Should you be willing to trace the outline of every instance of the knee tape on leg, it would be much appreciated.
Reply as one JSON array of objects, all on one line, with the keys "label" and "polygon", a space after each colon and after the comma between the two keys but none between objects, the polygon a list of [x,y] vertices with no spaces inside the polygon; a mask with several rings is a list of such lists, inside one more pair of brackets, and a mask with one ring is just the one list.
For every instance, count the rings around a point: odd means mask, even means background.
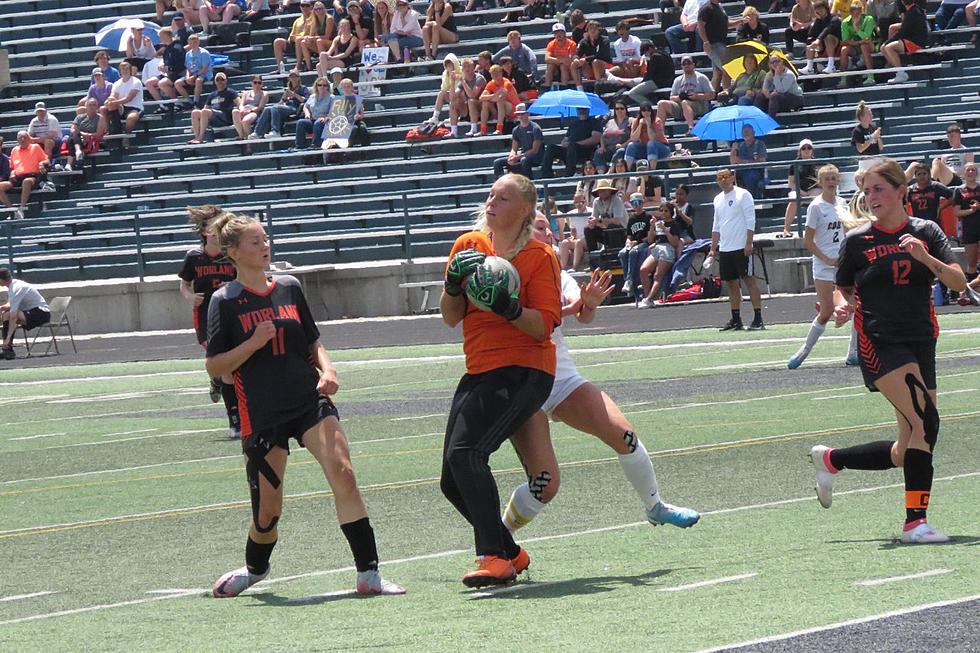
[{"label": "knee tape on leg", "polygon": [[273,488],[279,488],[281,481],[278,476],[266,460],[264,451],[258,447],[246,449],[247,462],[245,467],[250,489],[250,495],[253,520],[253,525],[258,533],[269,533],[276,527],[279,517],[273,517],[269,525],[264,527],[260,523],[259,519],[260,501],[260,491],[259,474],[264,475]]},{"label": "knee tape on leg", "polygon": [[[931,452],[933,451],[938,439],[938,435],[940,424],[940,417],[937,409],[926,387],[912,374],[907,374],[905,379],[910,391],[914,410],[923,422],[924,438]],[[921,405],[916,390],[921,390],[923,401]]]},{"label": "knee tape on leg", "polygon": [[543,502],[542,497],[545,490],[552,480],[551,474],[547,471],[543,471],[536,476],[528,479],[528,487],[531,495],[537,500]]},{"label": "knee tape on leg", "polygon": [[633,431],[624,431],[623,438],[625,443],[629,450],[628,453],[634,453],[637,447],[638,439]]}]

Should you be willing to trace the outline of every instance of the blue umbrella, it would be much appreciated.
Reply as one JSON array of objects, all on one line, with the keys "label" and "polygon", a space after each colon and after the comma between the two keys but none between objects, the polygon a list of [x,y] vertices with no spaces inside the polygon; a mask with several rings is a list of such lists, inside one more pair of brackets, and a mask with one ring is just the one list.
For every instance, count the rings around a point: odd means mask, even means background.
[{"label": "blue umbrella", "polygon": [[158,33],[160,26],[154,23],[135,18],[121,18],[112,23],[101,28],[95,36],[95,45],[119,51],[125,51],[126,45],[132,37],[132,29],[143,29],[144,35],[148,36],[154,45],[160,44]]},{"label": "blue umbrella", "polygon": [[543,93],[529,108],[528,112],[535,115],[568,117],[577,115],[578,108],[588,108],[590,116],[606,116],[610,110],[605,103],[597,94],[574,90],[560,90]]},{"label": "blue umbrella", "polygon": [[692,129],[692,133],[702,140],[710,140],[733,141],[741,139],[741,133],[743,126],[748,125],[752,126],[756,136],[761,137],[779,127],[778,123],[770,116],[755,106],[747,105],[731,105],[714,109],[703,116]]}]

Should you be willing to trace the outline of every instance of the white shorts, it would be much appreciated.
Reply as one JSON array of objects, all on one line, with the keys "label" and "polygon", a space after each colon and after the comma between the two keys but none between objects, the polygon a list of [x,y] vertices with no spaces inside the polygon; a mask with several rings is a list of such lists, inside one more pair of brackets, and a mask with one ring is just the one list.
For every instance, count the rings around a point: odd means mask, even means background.
[{"label": "white shorts", "polygon": [[827,264],[815,257],[812,262],[812,270],[814,279],[819,280],[833,282],[835,281],[836,268]]},{"label": "white shorts", "polygon": [[579,373],[572,360],[567,347],[563,342],[556,347],[557,361],[555,378],[552,390],[549,396],[540,409],[551,418],[553,411],[579,387],[588,382]]}]

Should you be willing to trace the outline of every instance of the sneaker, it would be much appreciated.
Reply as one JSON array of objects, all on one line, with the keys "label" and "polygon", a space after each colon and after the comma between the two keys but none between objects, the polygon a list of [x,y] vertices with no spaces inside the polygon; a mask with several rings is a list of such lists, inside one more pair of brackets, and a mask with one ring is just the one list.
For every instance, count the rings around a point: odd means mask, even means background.
[{"label": "sneaker", "polygon": [[842,89],[846,89],[848,86],[848,79],[847,77],[843,77],[838,84],[837,87]]},{"label": "sneaker", "polygon": [[41,189],[45,191],[55,191],[56,189],[55,185],[51,182],[50,181],[46,181],[41,184]]},{"label": "sneaker", "polygon": [[816,472],[816,489],[818,500],[823,508],[830,508],[832,503],[833,489],[833,485],[837,472],[833,471],[829,468],[829,454],[832,449],[822,445],[815,445],[810,452],[810,457]]},{"label": "sneaker", "polygon": [[24,219],[25,217],[25,213],[23,208],[17,208],[14,213],[14,217],[17,219]]},{"label": "sneaker", "polygon": [[804,347],[795,353],[788,362],[788,369],[792,370],[800,367],[808,355],[810,353]]},{"label": "sneaker", "polygon": [[968,285],[965,290],[967,296],[971,305],[980,305],[980,292],[976,291],[972,287]]},{"label": "sneaker", "polygon": [[476,588],[492,585],[500,585],[508,583],[514,580],[517,572],[510,560],[494,556],[480,556],[476,561],[478,565],[477,569],[464,575],[462,581],[467,587]]},{"label": "sneaker", "polygon": [[81,162],[84,158],[84,153],[80,147],[76,146],[75,149],[75,156],[76,162]]},{"label": "sneaker", "polygon": [[402,595],[407,592],[403,587],[395,583],[382,578],[378,570],[376,569],[357,573],[355,588],[358,595]]},{"label": "sneaker", "polygon": [[159,115],[168,113],[171,109],[169,105],[160,105],[162,106],[158,106],[154,113],[155,114]]},{"label": "sneaker", "polygon": [[502,124],[497,124],[496,128],[495,129],[495,134],[498,135],[502,135],[504,132],[504,125]]},{"label": "sneaker", "polygon": [[2,358],[6,360],[11,360],[17,358],[13,348],[4,348],[2,351]]},{"label": "sneaker", "polygon": [[215,582],[212,588],[212,593],[215,598],[232,598],[237,596],[250,587],[265,578],[268,574],[268,570],[259,576],[248,571],[247,567],[242,567],[225,574]]},{"label": "sneaker", "polygon": [[285,73],[285,67],[284,62],[279,62],[277,65],[277,74],[280,75],[284,75]]},{"label": "sneaker", "polygon": [[808,63],[801,69],[799,71],[801,75],[810,75],[814,74],[814,69],[812,61],[808,61]]},{"label": "sneaker", "polygon": [[212,403],[217,403],[221,398],[221,389],[219,383],[212,377],[209,384],[209,397]]},{"label": "sneaker", "polygon": [[765,330],[765,326],[763,320],[760,318],[754,319],[748,328],[749,331]]},{"label": "sneaker", "polygon": [[823,71],[826,74],[832,74],[837,72],[837,69],[834,63],[830,62],[828,62]]},{"label": "sneaker", "polygon": [[64,171],[68,172],[72,172],[75,170],[74,169],[71,163],[66,163],[64,167]]},{"label": "sneaker", "polygon": [[849,353],[845,361],[845,366],[859,366],[860,362],[858,354],[856,353]]},{"label": "sneaker", "polygon": [[892,79],[888,80],[888,83],[891,84],[906,83],[909,79],[908,74],[904,71],[898,71]]},{"label": "sneaker", "polygon": [[637,304],[637,308],[642,309],[654,308],[656,304],[654,300],[650,298],[644,298]]},{"label": "sneaker", "polygon": [[944,543],[949,542],[950,538],[941,532],[931,527],[924,518],[905,525],[900,536],[900,542],[908,544],[925,544]]},{"label": "sneaker", "polygon": [[661,501],[651,508],[646,511],[647,520],[655,526],[667,524],[682,528],[687,528],[697,524],[700,518],[700,513],[688,508],[675,506]]},{"label": "sneaker", "polygon": [[518,575],[524,572],[530,566],[531,560],[526,550],[521,546],[519,553],[513,558],[510,561],[515,570]]},{"label": "sneaker", "polygon": [[247,136],[248,141],[249,140],[254,140],[262,138],[257,134],[253,132]]},{"label": "sneaker", "polygon": [[633,281],[628,279],[623,283],[622,290],[623,293],[628,295],[631,294],[634,288]]},{"label": "sneaker", "polygon": [[58,163],[54,164],[53,169],[55,172],[59,172],[63,170],[63,168],[62,164]]},{"label": "sneaker", "polygon": [[739,320],[732,319],[719,329],[719,331],[739,331],[743,330],[743,323]]},{"label": "sneaker", "polygon": [[228,439],[232,441],[241,440],[241,432],[238,428],[230,427],[228,433]]},{"label": "sneaker", "polygon": [[266,138],[269,139],[279,138],[283,135],[278,131],[276,130],[272,130],[266,134]]},{"label": "sneaker", "polygon": [[877,83],[873,74],[867,75],[861,85],[868,87],[873,86]]}]

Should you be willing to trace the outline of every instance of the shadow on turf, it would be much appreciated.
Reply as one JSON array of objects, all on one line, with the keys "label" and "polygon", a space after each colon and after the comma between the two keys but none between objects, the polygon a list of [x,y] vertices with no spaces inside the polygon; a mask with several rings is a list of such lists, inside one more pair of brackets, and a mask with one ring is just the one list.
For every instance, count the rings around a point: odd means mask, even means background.
[{"label": "shadow on turf", "polygon": [[357,594],[354,589],[296,598],[290,598],[277,595],[271,592],[254,593],[249,596],[266,605],[277,607],[292,607],[316,605],[343,600],[373,598],[369,596]]},{"label": "shadow on turf", "polygon": [[[880,544],[880,550],[892,550],[913,547],[917,545],[904,544],[896,538],[874,538],[870,539],[834,540],[827,541],[827,544],[877,543]],[[974,536],[950,536],[950,541],[940,545],[932,545],[930,546],[980,545],[980,537]]]},{"label": "shadow on turf", "polygon": [[639,587],[650,585],[653,580],[671,573],[673,569],[663,569],[632,576],[606,576],[570,579],[561,581],[536,583],[532,582],[520,582],[500,588],[488,588],[471,595],[471,600],[479,600],[491,598],[506,599],[522,599],[535,598],[539,599],[558,598],[576,595],[587,595],[614,591],[624,586]]}]

